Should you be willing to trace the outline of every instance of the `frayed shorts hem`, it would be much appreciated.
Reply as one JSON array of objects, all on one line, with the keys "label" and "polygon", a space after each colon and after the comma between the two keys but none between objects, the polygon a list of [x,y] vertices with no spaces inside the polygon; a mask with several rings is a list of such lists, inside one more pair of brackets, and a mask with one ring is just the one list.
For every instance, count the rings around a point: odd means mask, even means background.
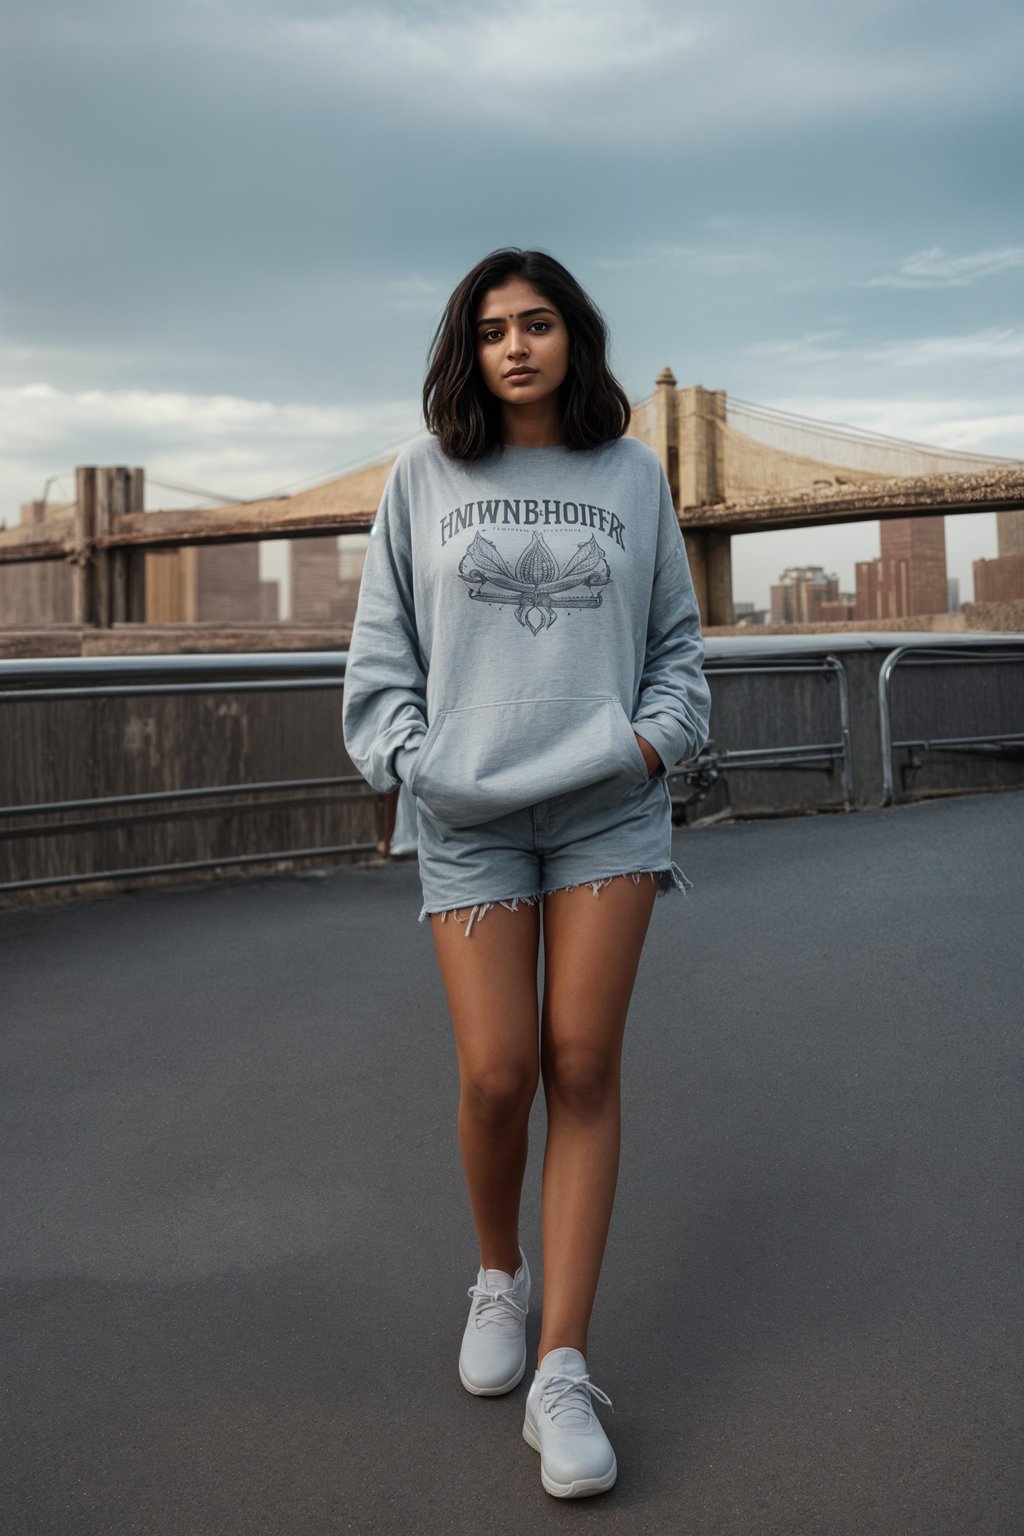
[{"label": "frayed shorts hem", "polygon": [[673,860],[668,866],[660,869],[615,871],[609,874],[593,877],[567,886],[555,887],[530,894],[469,904],[465,902],[447,908],[429,908],[425,901],[417,920],[422,924],[429,916],[438,915],[444,922],[450,912],[456,914],[461,910],[471,912],[464,936],[469,937],[475,921],[481,920],[492,906],[499,905],[515,911],[520,903],[533,905],[544,896],[557,891],[569,891],[589,884],[595,897],[612,879],[630,876],[637,885],[645,874],[657,880],[656,897],[677,889],[687,896],[693,883]]}]

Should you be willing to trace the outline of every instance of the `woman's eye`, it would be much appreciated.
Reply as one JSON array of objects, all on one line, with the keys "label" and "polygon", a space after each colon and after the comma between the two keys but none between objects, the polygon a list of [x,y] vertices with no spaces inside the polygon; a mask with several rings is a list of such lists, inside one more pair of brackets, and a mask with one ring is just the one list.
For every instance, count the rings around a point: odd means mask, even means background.
[{"label": "woman's eye", "polygon": [[[489,342],[492,338],[502,336],[503,332],[493,329],[481,334],[482,341]],[[531,323],[529,329],[533,329],[537,326],[541,327],[543,331],[547,331],[551,329],[550,322],[536,321]]]}]

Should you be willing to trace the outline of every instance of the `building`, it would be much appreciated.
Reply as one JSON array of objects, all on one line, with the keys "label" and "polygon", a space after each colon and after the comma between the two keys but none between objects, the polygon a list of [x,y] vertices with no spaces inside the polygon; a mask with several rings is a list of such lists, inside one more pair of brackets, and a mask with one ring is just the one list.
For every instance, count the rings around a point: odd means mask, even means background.
[{"label": "building", "polygon": [[254,541],[201,546],[195,545],[172,551],[145,553],[146,622],[154,624],[184,622],[215,622],[228,625],[258,622],[276,622],[279,616],[279,582],[261,579],[259,572],[259,545]]},{"label": "building", "polygon": [[781,573],[779,584],[771,586],[771,623],[776,624],[811,623],[819,621],[819,611],[822,603],[838,601],[839,595],[838,577],[834,574],[828,576],[820,566],[789,567]]},{"label": "building", "polygon": [[856,620],[882,619],[948,612],[949,594],[946,560],[944,518],[935,516],[884,520],[880,524],[881,555],[873,561],[857,562],[855,612],[850,616]]},{"label": "building", "polygon": [[852,621],[855,617],[856,600],[854,594],[840,594],[836,600],[826,600],[821,602],[818,609],[818,622],[829,623]]},{"label": "building", "polygon": [[767,611],[762,608],[757,608],[753,602],[746,601],[733,603],[733,621],[736,626],[747,627],[766,624],[767,620]]},{"label": "building", "polygon": [[1024,511],[1018,510],[997,511],[997,550],[999,556],[1018,554],[1024,554]]},{"label": "building", "polygon": [[880,524],[880,554],[883,562],[906,561],[906,600],[909,605],[901,611],[906,614],[946,613],[948,600],[945,531],[945,518],[937,516],[882,520]]},{"label": "building", "polygon": [[981,559],[973,562],[974,593],[976,602],[997,602],[1024,598],[1024,549],[1021,553],[1004,554],[992,559]]}]

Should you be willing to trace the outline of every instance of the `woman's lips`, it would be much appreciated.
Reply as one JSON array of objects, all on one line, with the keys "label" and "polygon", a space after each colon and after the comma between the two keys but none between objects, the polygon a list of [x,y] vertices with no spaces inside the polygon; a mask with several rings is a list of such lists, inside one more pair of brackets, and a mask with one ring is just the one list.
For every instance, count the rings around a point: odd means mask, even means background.
[{"label": "woman's lips", "polygon": [[536,376],[537,370],[529,370],[523,372],[513,373],[506,375],[506,382],[521,382]]}]

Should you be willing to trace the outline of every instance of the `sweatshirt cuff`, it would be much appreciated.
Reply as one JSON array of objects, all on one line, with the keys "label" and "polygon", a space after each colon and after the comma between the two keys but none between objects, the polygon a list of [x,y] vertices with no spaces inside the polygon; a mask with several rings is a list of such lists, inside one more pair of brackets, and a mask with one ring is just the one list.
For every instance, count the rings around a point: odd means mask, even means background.
[{"label": "sweatshirt cuff", "polygon": [[397,749],[393,758],[393,771],[403,785],[407,782],[408,776],[412,763],[418,752],[423,738],[419,737],[413,742]]},{"label": "sweatshirt cuff", "polygon": [[655,719],[649,718],[632,721],[631,726],[635,733],[650,743],[659,756],[660,765],[650,777],[664,777],[677,759],[673,755],[676,748],[677,733],[668,730]]}]

